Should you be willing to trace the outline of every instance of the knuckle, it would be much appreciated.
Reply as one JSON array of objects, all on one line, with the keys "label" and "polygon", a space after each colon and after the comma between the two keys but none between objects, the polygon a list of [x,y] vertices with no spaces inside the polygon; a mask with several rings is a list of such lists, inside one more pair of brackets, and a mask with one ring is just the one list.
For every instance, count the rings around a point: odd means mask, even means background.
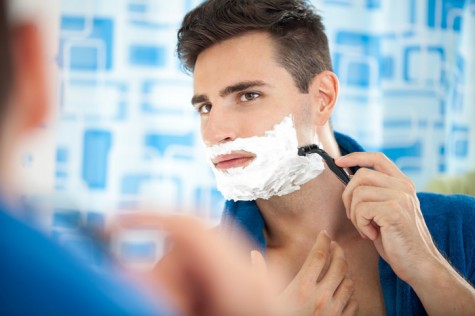
[{"label": "knuckle", "polygon": [[411,179],[410,181],[410,179],[406,177],[402,179],[403,182],[405,186],[409,188],[409,192],[412,193],[416,193],[416,189],[415,185]]},{"label": "knuckle", "polygon": [[348,269],[348,265],[345,259],[343,258],[336,258],[335,261],[335,268],[337,272],[339,275],[343,275],[347,273]]},{"label": "knuckle", "polygon": [[348,303],[347,307],[348,313],[349,315],[353,315],[357,314],[359,310],[359,306],[358,302],[354,299],[352,297]]},{"label": "knuckle", "polygon": [[355,188],[351,203],[351,207],[353,208],[366,200],[367,200],[367,187],[365,186],[359,186]]},{"label": "knuckle", "polygon": [[355,286],[353,280],[349,278],[345,278],[344,283],[342,285],[345,290],[349,293],[354,293],[355,289]]},{"label": "knuckle", "polygon": [[297,290],[296,297],[296,302],[301,305],[302,305],[308,302],[309,296],[310,291],[309,286],[303,285]]},{"label": "knuckle", "polygon": [[327,256],[327,252],[318,249],[317,251],[316,249],[312,255],[312,259],[317,262],[324,261],[326,260]]},{"label": "knuckle", "polygon": [[368,168],[360,168],[356,171],[355,176],[358,175],[361,177],[366,177],[370,171]]},{"label": "knuckle", "polygon": [[343,194],[342,195],[342,199],[343,201],[347,201],[349,199],[350,195],[350,190],[344,190]]},{"label": "knuckle", "polygon": [[388,160],[387,156],[383,153],[381,152],[377,152],[376,151],[375,156],[376,159],[381,161]]},{"label": "knuckle", "polygon": [[[363,186],[357,186],[354,190],[354,191],[353,195],[356,196],[362,195],[365,191],[365,187]],[[354,197],[353,199],[355,199]]]},{"label": "knuckle", "polygon": [[405,216],[404,213],[402,205],[401,207],[401,202],[396,200],[388,200],[387,203],[388,208],[392,210],[392,211],[388,213],[388,217],[391,221],[392,222],[400,222],[403,217]]},{"label": "knuckle", "polygon": [[317,312],[324,311],[329,303],[331,299],[331,296],[327,293],[329,292],[325,292],[317,296],[317,297],[314,304],[314,308],[315,312]]},{"label": "knuckle", "polygon": [[393,199],[394,200],[391,200],[387,201],[387,206],[392,209],[396,210],[400,209],[400,205],[398,201]]}]

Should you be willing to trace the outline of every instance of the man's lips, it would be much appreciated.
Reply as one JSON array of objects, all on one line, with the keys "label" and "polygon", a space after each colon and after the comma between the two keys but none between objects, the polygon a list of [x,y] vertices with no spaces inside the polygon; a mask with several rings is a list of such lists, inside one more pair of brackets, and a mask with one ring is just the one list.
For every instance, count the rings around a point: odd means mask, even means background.
[{"label": "man's lips", "polygon": [[212,160],[213,163],[217,169],[224,170],[239,167],[244,167],[251,163],[251,162],[255,157],[254,155],[247,153],[230,153],[232,154],[222,155],[218,156]]}]

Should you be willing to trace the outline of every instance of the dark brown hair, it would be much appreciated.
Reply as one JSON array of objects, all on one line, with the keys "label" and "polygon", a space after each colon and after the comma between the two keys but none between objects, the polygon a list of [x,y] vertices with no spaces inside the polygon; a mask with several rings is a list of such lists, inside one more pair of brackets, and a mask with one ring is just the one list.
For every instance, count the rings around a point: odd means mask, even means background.
[{"label": "dark brown hair", "polygon": [[324,32],[324,27],[319,16],[310,4],[303,0],[207,0],[186,15],[178,32],[177,54],[187,71],[193,72],[196,61],[200,53],[217,43],[251,31],[266,31],[276,43],[277,53],[277,61],[292,75],[297,86],[301,92],[306,93],[310,82],[317,74],[325,70],[332,70],[327,38]]},{"label": "dark brown hair", "polygon": [[6,105],[6,101],[10,87],[12,79],[11,61],[10,54],[9,36],[10,32],[8,21],[6,4],[6,0],[0,0],[0,117],[4,114]]}]

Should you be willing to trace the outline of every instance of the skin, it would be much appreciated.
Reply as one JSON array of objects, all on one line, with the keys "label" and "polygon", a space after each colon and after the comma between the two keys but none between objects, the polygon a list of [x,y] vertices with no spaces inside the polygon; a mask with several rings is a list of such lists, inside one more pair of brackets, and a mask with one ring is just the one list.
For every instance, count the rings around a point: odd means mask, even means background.
[{"label": "skin", "polygon": [[12,31],[11,40],[11,51],[14,75],[11,92],[7,99],[6,109],[2,114],[1,123],[0,152],[9,154],[3,154],[0,160],[0,189],[7,197],[14,197],[19,190],[15,184],[15,175],[12,161],[17,158],[16,153],[17,145],[27,136],[31,134],[46,118],[49,108],[49,100],[46,83],[46,72],[42,58],[44,49],[38,29],[34,23],[25,23],[15,27]]},{"label": "skin", "polygon": [[[290,302],[309,301],[315,305],[315,296],[300,295],[299,290],[304,285],[298,280],[315,277],[311,271],[304,268],[318,233],[323,230],[344,250],[349,278],[353,281],[360,315],[380,315],[385,313],[378,272],[379,255],[388,262],[399,277],[412,285],[429,314],[475,314],[475,296],[473,288],[456,273],[435,247],[422,217],[414,186],[410,180],[388,159],[381,153],[353,153],[337,160],[337,164],[346,168],[355,166],[370,167],[360,169],[345,188],[328,169],[315,179],[302,186],[301,190],[285,196],[256,201],[266,223],[267,261],[268,269],[285,275],[279,289]],[[243,137],[260,136],[289,114],[293,116],[300,147],[318,140],[330,155],[336,158],[341,156],[329,124],[329,119],[334,109],[338,93],[338,80],[332,72],[325,71],[315,76],[310,84],[308,93],[300,93],[290,74],[276,62],[273,41],[265,32],[251,32],[219,43],[203,51],[198,57],[195,67],[193,104],[200,113],[202,137],[206,145],[211,146]],[[253,159],[244,157],[232,166],[243,166]],[[332,279],[333,284],[338,282],[341,275]],[[317,283],[313,291],[321,291]],[[249,86],[249,82],[260,83]],[[322,264],[320,259],[314,265]]]}]

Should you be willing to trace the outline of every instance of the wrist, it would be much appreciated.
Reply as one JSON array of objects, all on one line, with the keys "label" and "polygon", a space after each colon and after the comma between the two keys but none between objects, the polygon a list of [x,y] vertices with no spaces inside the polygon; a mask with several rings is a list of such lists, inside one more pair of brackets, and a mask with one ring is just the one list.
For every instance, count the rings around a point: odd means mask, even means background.
[{"label": "wrist", "polygon": [[475,292],[473,288],[450,264],[447,260],[440,255],[433,260],[429,260],[421,264],[418,276],[411,279],[408,283],[414,290],[424,306],[429,315],[435,314],[442,315],[475,315]]},{"label": "wrist", "polygon": [[431,258],[420,263],[414,271],[413,277],[406,281],[416,292],[421,299],[427,293],[432,292],[434,288],[442,289],[446,287],[450,287],[450,280],[453,280],[454,276],[458,276],[457,272],[450,265],[445,258],[440,255]]},{"label": "wrist", "polygon": [[418,264],[413,266],[412,272],[408,279],[403,281],[409,284],[412,288],[417,289],[415,288],[430,286],[435,285],[435,283],[443,282],[444,278],[453,271],[452,267],[442,255],[431,255],[420,260]]}]

